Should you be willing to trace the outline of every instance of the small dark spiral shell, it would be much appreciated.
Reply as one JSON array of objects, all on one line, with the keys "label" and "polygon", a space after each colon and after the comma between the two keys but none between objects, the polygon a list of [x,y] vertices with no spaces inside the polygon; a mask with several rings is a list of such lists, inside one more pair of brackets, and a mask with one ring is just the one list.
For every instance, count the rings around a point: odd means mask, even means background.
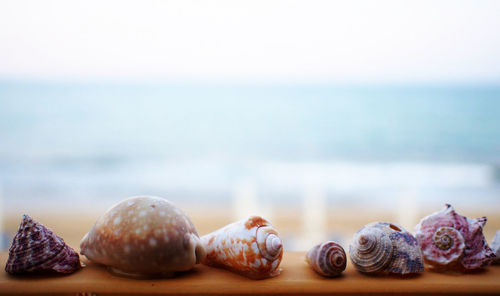
[{"label": "small dark spiral shell", "polygon": [[319,274],[326,277],[334,277],[338,276],[345,270],[347,261],[345,252],[343,248],[338,244],[332,241],[328,241],[321,244],[314,246],[306,255],[306,260],[313,269],[315,271]]}]

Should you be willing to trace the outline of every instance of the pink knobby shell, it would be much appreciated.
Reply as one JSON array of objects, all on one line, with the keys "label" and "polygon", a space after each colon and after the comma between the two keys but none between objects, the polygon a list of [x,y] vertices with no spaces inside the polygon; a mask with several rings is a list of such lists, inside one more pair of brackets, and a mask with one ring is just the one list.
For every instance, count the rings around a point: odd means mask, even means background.
[{"label": "pink knobby shell", "polygon": [[486,241],[482,231],[483,227],[487,221],[486,217],[475,219],[470,219],[457,213],[450,204],[446,204],[444,209],[423,218],[416,227],[415,236],[422,250],[425,262],[429,264],[438,270],[459,271],[463,271],[477,269],[489,265],[495,256]]},{"label": "pink knobby shell", "polygon": [[493,252],[495,253],[496,257],[494,260],[495,265],[496,264],[500,264],[500,230],[498,230],[492,242],[492,243],[491,247]]},{"label": "pink knobby shell", "polygon": [[18,274],[41,271],[54,271],[60,273],[70,273],[74,272],[80,268],[80,264],[79,255],[60,238],[49,229],[25,214],[9,250],[9,257],[5,267],[6,272],[13,274]]}]

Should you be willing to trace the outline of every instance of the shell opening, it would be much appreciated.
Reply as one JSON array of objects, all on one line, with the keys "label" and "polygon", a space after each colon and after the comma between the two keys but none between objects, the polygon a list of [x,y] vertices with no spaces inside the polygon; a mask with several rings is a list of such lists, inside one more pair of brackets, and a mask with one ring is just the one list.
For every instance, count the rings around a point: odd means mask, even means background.
[{"label": "shell opening", "polygon": [[200,263],[205,259],[206,255],[206,251],[203,245],[199,240],[198,242],[195,249],[196,264],[198,264]]},{"label": "shell opening", "polygon": [[197,235],[193,234],[186,234],[185,237],[185,247],[191,250],[189,251],[194,253],[195,264],[201,263],[205,257],[206,255],[206,251],[201,240]]},{"label": "shell opening", "polygon": [[389,226],[390,228],[396,231],[401,232],[402,230],[397,226],[391,223]]},{"label": "shell opening", "polygon": [[332,258],[331,263],[332,261],[332,265],[337,266],[342,266],[344,264],[345,260],[345,258],[339,254],[335,254]]}]

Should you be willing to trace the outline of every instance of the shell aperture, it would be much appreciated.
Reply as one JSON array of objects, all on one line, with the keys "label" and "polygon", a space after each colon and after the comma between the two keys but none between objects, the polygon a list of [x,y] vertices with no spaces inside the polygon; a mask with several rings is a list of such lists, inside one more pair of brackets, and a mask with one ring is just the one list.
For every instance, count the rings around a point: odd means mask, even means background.
[{"label": "shell aperture", "polygon": [[80,245],[82,254],[92,261],[108,266],[111,271],[116,274],[135,277],[154,276],[171,276],[173,272],[189,270],[203,259],[205,252],[194,226],[189,217],[174,205],[163,198],[146,196],[128,198],[113,206],[98,219],[88,234],[84,236]]},{"label": "shell aperture", "polygon": [[306,261],[311,267],[314,271],[323,276],[328,277],[334,277],[338,276],[345,270],[347,261],[346,255],[344,249],[338,244],[332,241],[329,241],[322,243],[315,246],[308,251],[306,255]]},{"label": "shell aperture", "polygon": [[389,273],[396,274],[410,274],[423,272],[423,261],[421,252],[417,242],[413,236],[401,227],[391,223],[381,222],[375,222],[367,225],[360,229],[354,236],[352,244],[350,246],[350,258],[356,269],[361,272],[371,274],[385,274]]},{"label": "shell aperture", "polygon": [[28,215],[24,215],[20,225],[9,250],[9,256],[5,268],[6,272],[13,274],[18,274],[41,271],[54,271],[60,273],[73,273],[81,267],[78,254],[64,242],[64,240],[55,234],[48,228],[33,219]]},{"label": "shell aperture", "polygon": [[283,249],[282,242],[276,229],[266,220],[258,216],[251,217],[235,222],[213,232],[201,237],[204,246],[207,253],[205,260],[201,263],[216,267],[221,267],[253,279],[261,279],[276,276],[280,273],[279,266],[283,253]]},{"label": "shell aperture", "polygon": [[475,219],[470,219],[457,213],[450,204],[446,204],[444,209],[424,217],[415,228],[415,236],[422,250],[425,262],[433,267],[436,271],[459,271],[459,272],[481,268],[490,264],[495,256],[487,244],[482,231],[483,227],[487,221],[486,217]]}]

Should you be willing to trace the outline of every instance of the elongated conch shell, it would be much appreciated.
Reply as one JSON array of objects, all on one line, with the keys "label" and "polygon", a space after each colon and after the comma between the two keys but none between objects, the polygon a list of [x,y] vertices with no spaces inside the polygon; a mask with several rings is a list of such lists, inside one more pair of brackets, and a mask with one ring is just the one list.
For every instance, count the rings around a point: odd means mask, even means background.
[{"label": "elongated conch shell", "polygon": [[204,236],[201,239],[208,255],[202,263],[213,266],[225,268],[232,271],[253,279],[261,279],[276,276],[281,272],[278,268],[282,258],[283,252],[282,242],[276,229],[266,220],[258,216],[253,216],[246,219],[227,225],[222,228]]},{"label": "elongated conch shell", "polygon": [[422,255],[416,239],[408,232],[400,226],[391,223],[379,222],[375,222],[365,226],[358,231],[354,236],[353,242],[350,246],[350,258],[356,269],[363,273],[374,274],[410,274],[421,273],[424,269]]},{"label": "elongated conch shell", "polygon": [[500,264],[500,230],[498,230],[493,240],[492,245],[491,247],[493,252],[495,253],[496,257],[494,260],[495,265],[496,264]]},{"label": "elongated conch shell", "polygon": [[203,259],[205,252],[194,226],[188,216],[167,200],[157,197],[144,196],[125,199],[112,207],[98,219],[88,234],[85,235],[80,244],[82,254],[92,261],[108,266],[111,272],[119,275],[135,277],[160,276],[172,276],[174,272],[189,270]]},{"label": "elongated conch shell", "polygon": [[345,252],[343,248],[338,244],[332,241],[329,241],[322,243],[315,246],[307,252],[306,257],[306,261],[312,268],[315,271],[319,274],[326,277],[335,277],[340,275],[345,269],[347,260]]},{"label": "elongated conch shell", "polygon": [[5,269],[9,274],[19,274],[31,272],[46,271],[54,271],[60,273],[73,273],[81,267],[78,254],[70,247],[60,237],[53,233],[50,229],[39,223],[27,215],[24,215],[20,225],[9,250],[9,257]]},{"label": "elongated conch shell", "polygon": [[415,229],[415,236],[422,250],[425,262],[433,267],[436,271],[456,271],[460,272],[480,268],[486,266],[491,263],[495,256],[491,249],[490,249],[482,232],[483,227],[487,221],[486,217],[475,219],[470,219],[457,213],[450,204],[446,204],[444,209],[427,216],[422,219]]}]

